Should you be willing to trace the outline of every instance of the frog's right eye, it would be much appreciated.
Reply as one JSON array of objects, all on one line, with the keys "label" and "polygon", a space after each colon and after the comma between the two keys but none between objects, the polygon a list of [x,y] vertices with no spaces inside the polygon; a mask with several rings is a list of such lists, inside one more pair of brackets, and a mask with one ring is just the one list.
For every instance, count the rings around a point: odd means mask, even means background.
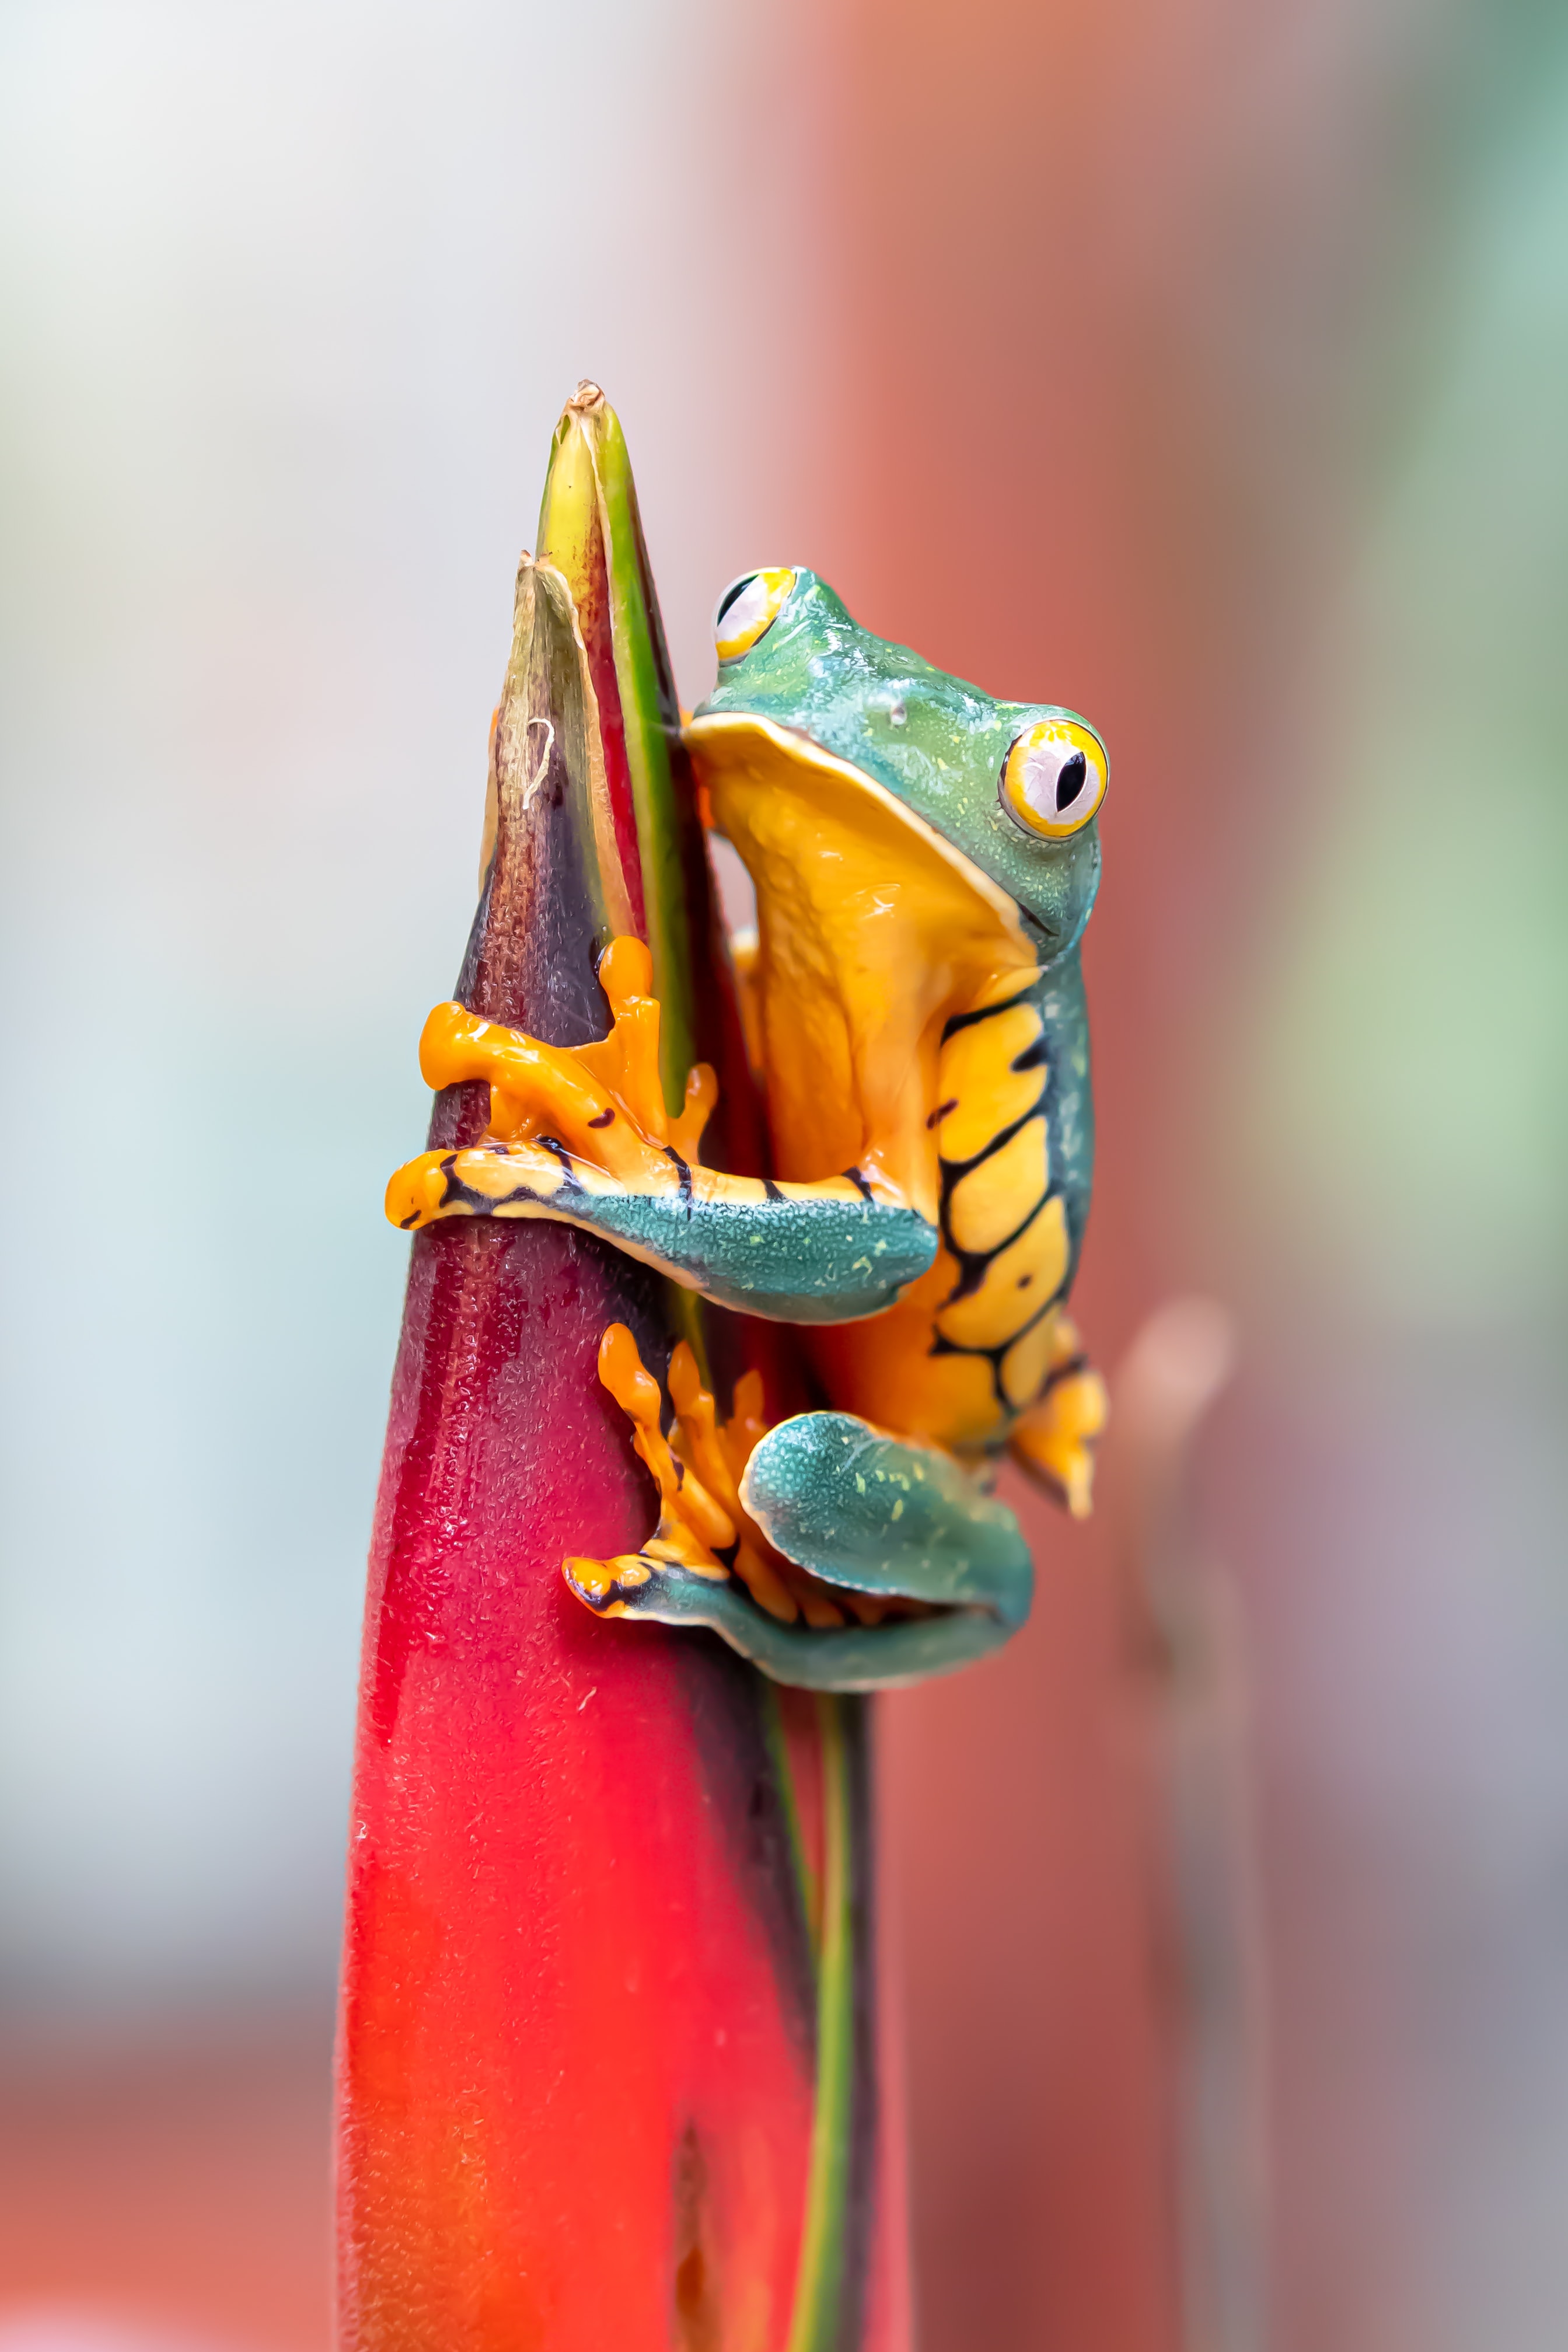
[{"label": "frog's right eye", "polygon": [[1106,754],[1097,736],[1082,722],[1065,717],[1036,723],[1014,740],[1002,767],[999,793],[1002,806],[1022,831],[1053,839],[1068,838],[1087,824],[1103,800],[1107,779]]},{"label": "frog's right eye", "polygon": [[767,631],[786,602],[797,576],[794,568],[773,568],[741,574],[722,593],[716,607],[714,624],[716,655],[721,663],[734,661],[751,649]]}]

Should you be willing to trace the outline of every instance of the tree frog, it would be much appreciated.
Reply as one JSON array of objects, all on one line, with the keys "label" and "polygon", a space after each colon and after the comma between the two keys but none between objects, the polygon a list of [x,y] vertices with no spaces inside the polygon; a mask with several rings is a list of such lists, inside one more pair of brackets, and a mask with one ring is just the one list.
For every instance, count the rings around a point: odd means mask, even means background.
[{"label": "tree frog", "polygon": [[646,948],[618,940],[600,966],[613,1026],[598,1045],[555,1049],[447,1003],[431,1014],[420,1052],[428,1084],[489,1083],[491,1131],[474,1150],[420,1155],[392,1180],[387,1214],[405,1230],[450,1215],[560,1217],[596,1233],[721,1306],[798,1325],[826,1406],[768,1425],[754,1375],[738,1384],[734,1419],[720,1427],[688,1349],[677,1349],[669,1377],[679,1430],[665,1438],[659,1390],[621,1326],[606,1335],[601,1373],[630,1412],[664,1505],[657,1537],[620,1560],[566,1562],[571,1589],[600,1612],[708,1625],[779,1681],[856,1691],[910,1682],[981,1656],[1017,1631],[1030,1606],[1032,1565],[1016,1517],[987,1492],[987,1475],[1005,1448],[1078,1516],[1086,1514],[1104,1392],[1065,1313],[1091,1194],[1093,1114],[1079,945],[1096,895],[1107,754],[1092,728],[1060,707],[999,701],[860,626],[811,570],[784,566],[743,574],[718,601],[716,687],[685,730],[713,824],[742,858],[757,889],[757,935],[737,955],[748,1042],[765,1093],[776,1172],[763,1180],[705,1168],[699,1139],[717,1088],[706,1066],[693,1071],[680,1116],[668,1114],[658,1079],[658,1014]]}]

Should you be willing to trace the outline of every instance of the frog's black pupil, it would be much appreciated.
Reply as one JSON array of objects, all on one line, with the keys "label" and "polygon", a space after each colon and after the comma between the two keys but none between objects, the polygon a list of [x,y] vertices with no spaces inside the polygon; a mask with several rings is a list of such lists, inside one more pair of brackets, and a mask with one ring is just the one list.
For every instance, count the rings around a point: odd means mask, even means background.
[{"label": "frog's black pupil", "polygon": [[1059,814],[1065,810],[1082,791],[1086,778],[1086,760],[1082,751],[1075,751],[1063,763],[1058,774],[1056,789],[1056,808]]},{"label": "frog's black pupil", "polygon": [[755,578],[754,574],[745,576],[736,582],[726,593],[719,605],[716,621],[721,621]]}]

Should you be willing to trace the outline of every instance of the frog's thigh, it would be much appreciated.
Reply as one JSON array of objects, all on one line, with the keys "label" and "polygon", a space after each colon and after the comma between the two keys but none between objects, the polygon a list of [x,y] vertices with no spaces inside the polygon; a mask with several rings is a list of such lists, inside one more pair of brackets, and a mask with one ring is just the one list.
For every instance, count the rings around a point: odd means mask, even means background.
[{"label": "frog's thigh", "polygon": [[1030,1554],[1017,1520],[1006,1507],[985,1496],[960,1466],[941,1452],[893,1439],[851,1413],[816,1412],[779,1423],[762,1439],[750,1457],[741,1489],[747,1507],[779,1551],[829,1583],[878,1596],[914,1599],[946,1609],[986,1609],[1010,1633],[1026,1618],[1033,1588]]},{"label": "frog's thigh", "polygon": [[1000,1646],[1025,1620],[1032,1594],[1032,1570],[1027,1547],[1013,1514],[984,1496],[949,1456],[886,1437],[852,1415],[822,1412],[796,1417],[771,1430],[754,1450],[741,1487],[747,1508],[779,1550],[831,1584],[871,1594],[927,1601],[937,1613],[829,1632],[778,1623],[729,1585],[697,1589],[685,1579],[662,1580],[658,1614],[707,1623],[773,1679],[808,1688],[861,1691],[899,1686],[954,1670]]}]

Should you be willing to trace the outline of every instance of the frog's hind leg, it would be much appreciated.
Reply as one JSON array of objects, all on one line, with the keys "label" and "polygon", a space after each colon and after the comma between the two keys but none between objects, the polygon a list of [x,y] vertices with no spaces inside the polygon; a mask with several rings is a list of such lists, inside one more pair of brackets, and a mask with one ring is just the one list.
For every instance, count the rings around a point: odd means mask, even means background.
[{"label": "frog's hind leg", "polygon": [[818,1688],[865,1690],[899,1685],[953,1670],[998,1647],[1023,1625],[1032,1600],[1033,1570],[1027,1544],[1011,1510],[982,1494],[973,1478],[944,1453],[892,1438],[848,1413],[821,1411],[780,1423],[755,1449],[741,1485],[745,1507],[779,1551],[834,1590],[894,1605],[914,1603],[920,1614],[890,1614],[878,1623],[824,1632],[768,1627],[758,1640],[750,1623],[718,1630],[774,1678]]},{"label": "frog's hind leg", "polygon": [[[638,1554],[603,1562],[569,1559],[564,1572],[573,1591],[597,1612],[711,1628],[776,1681],[823,1690],[866,1690],[901,1685],[955,1669],[1001,1645],[1027,1618],[1033,1585],[1029,1551],[1012,1513],[986,1496],[949,1456],[885,1436],[852,1414],[819,1412],[793,1417],[748,1443],[742,1474],[733,1483],[679,1396],[686,1454],[679,1479],[660,1461],[651,1415],[657,1383],[635,1396],[618,1362],[605,1361],[606,1377],[642,1425],[637,1446],[659,1477],[665,1508],[658,1535]],[[705,1545],[682,1538],[674,1523],[723,1496]],[[739,1532],[735,1575],[726,1574],[721,1556]]]}]

